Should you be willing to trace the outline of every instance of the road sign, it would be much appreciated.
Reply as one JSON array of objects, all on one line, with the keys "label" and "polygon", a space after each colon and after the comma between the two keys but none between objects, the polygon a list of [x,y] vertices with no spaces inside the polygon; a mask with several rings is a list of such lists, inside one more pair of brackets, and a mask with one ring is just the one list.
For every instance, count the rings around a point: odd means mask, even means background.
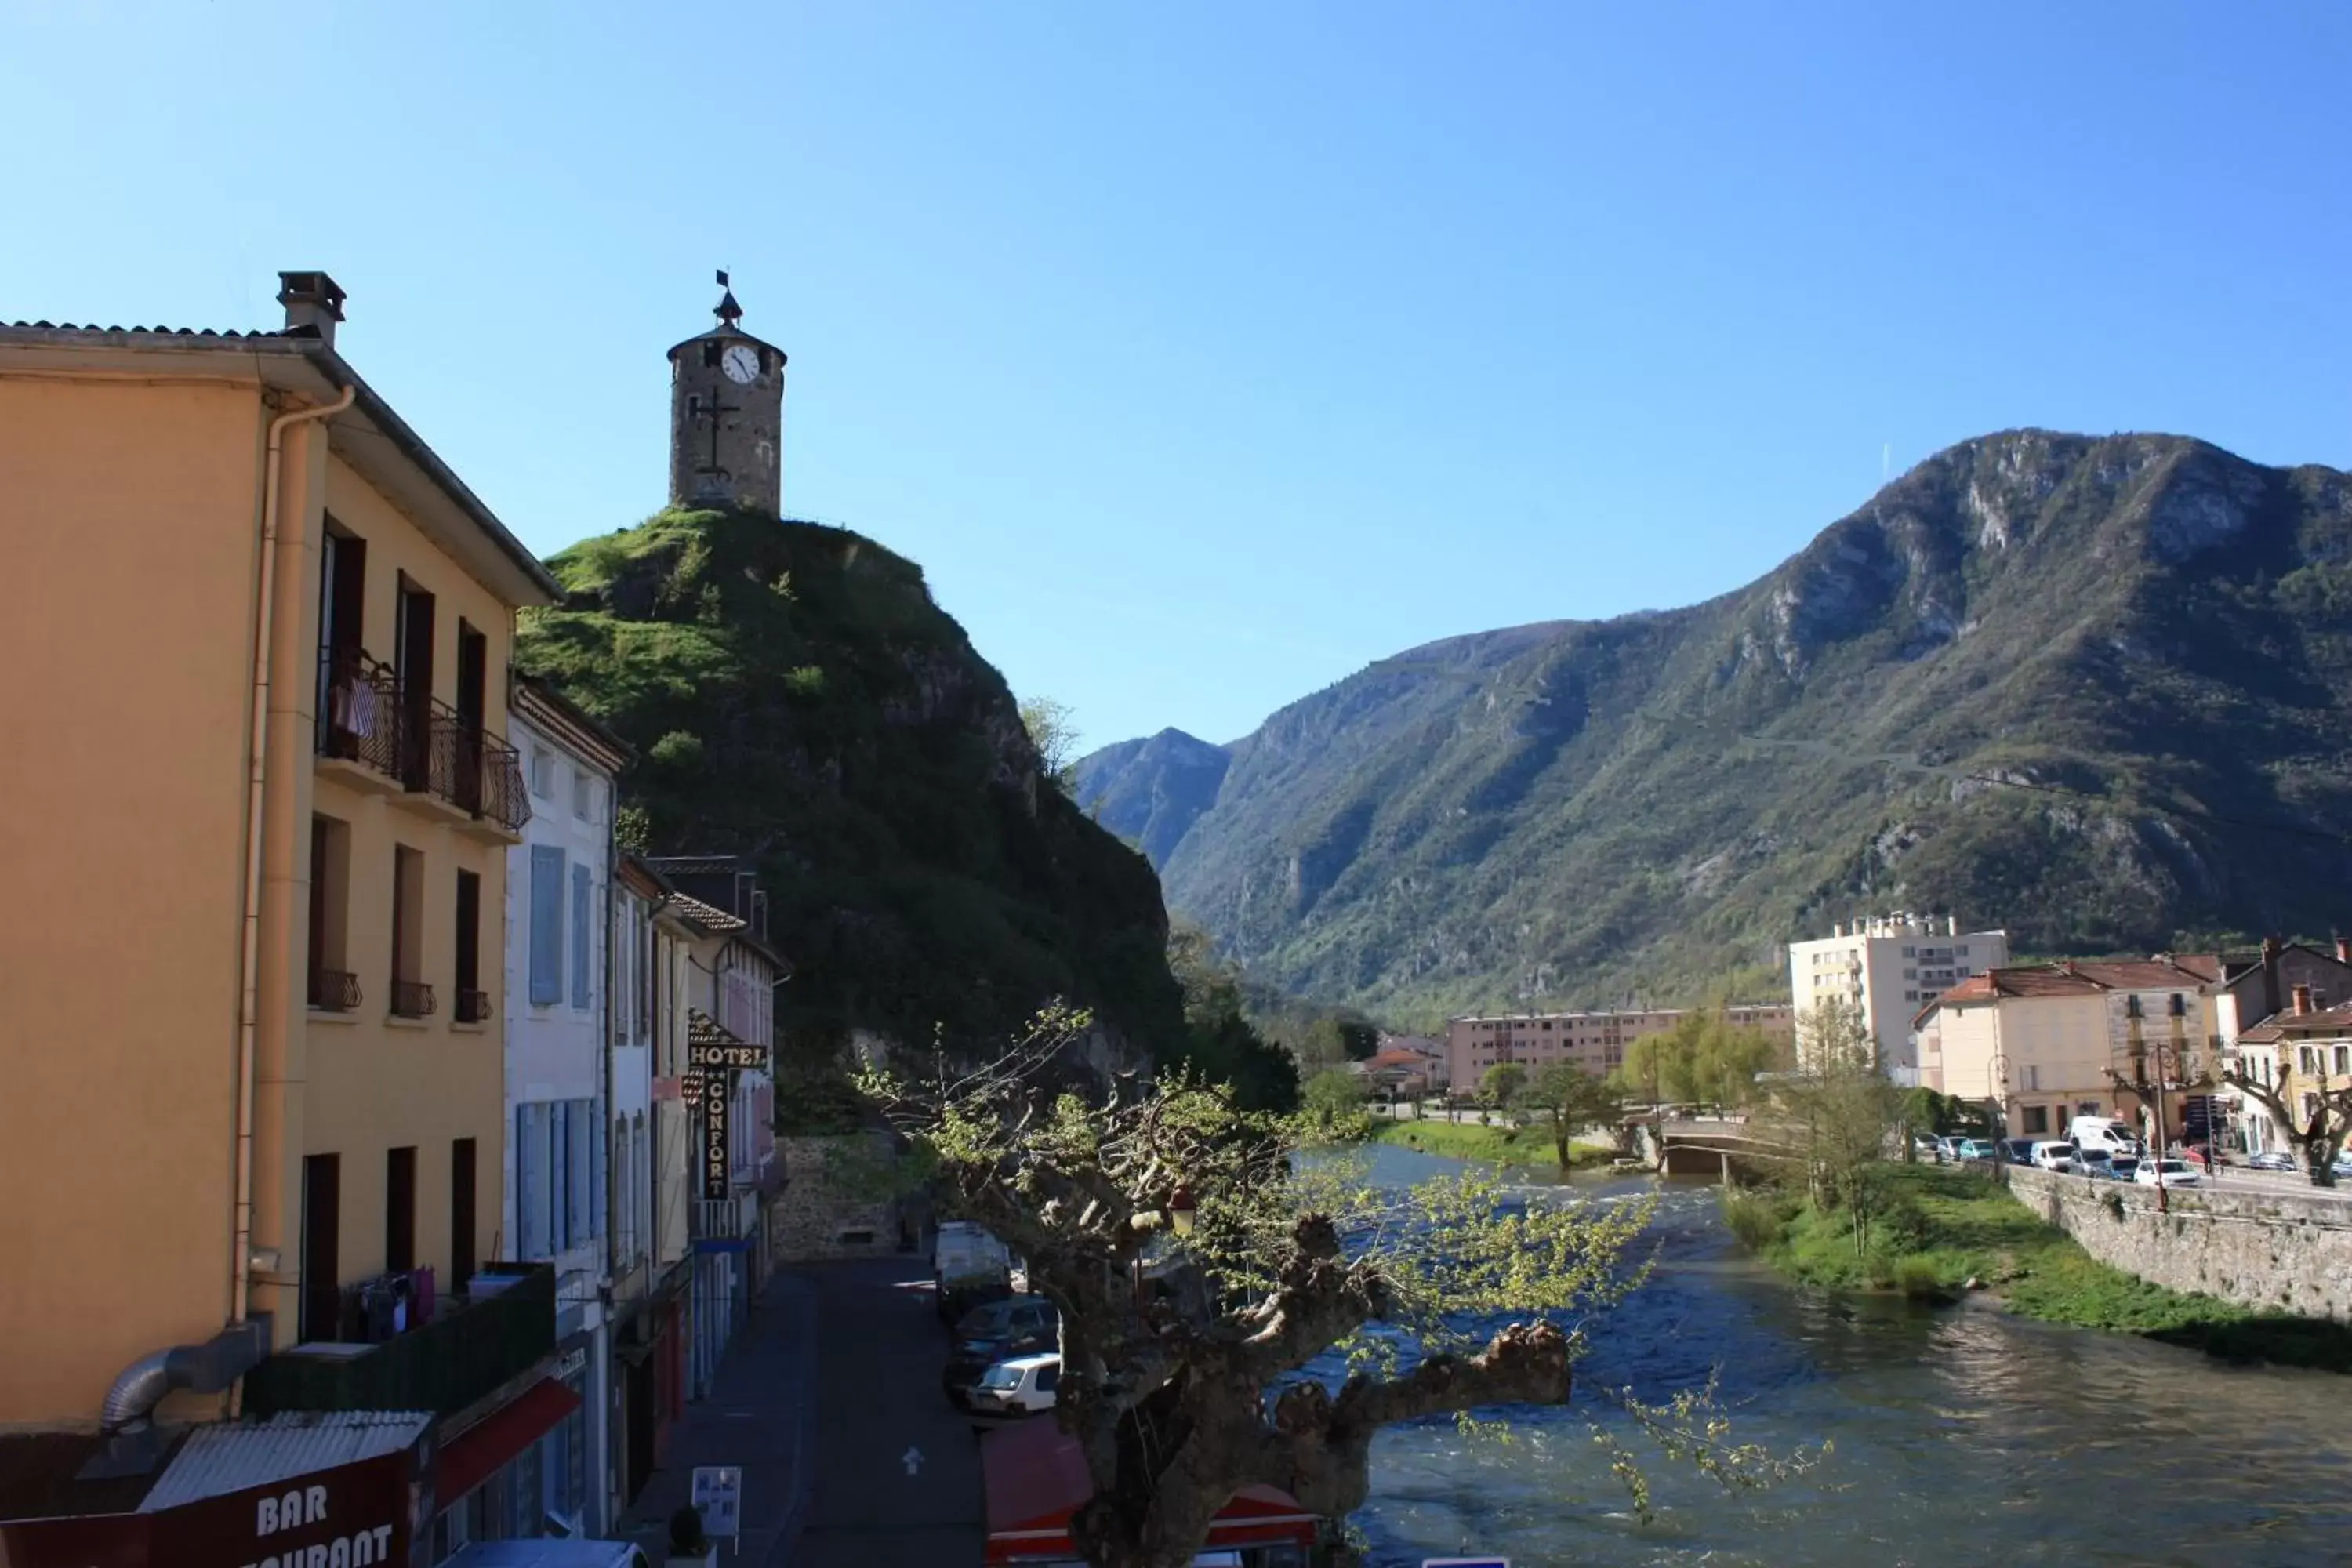
[{"label": "road sign", "polygon": [[739,1540],[741,1478],[740,1467],[726,1466],[697,1467],[693,1472],[691,1501],[700,1510],[704,1533],[708,1536]]}]

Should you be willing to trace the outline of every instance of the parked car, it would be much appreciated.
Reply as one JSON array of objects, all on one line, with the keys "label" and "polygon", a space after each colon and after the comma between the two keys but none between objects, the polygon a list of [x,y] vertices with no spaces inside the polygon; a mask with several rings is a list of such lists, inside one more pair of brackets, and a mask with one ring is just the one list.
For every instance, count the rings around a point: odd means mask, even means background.
[{"label": "parked car", "polygon": [[1038,1413],[1054,1408],[1060,1363],[1058,1353],[1041,1353],[1013,1358],[990,1366],[966,1395],[965,1404],[973,1414],[986,1415],[1014,1415]]},{"label": "parked car", "polygon": [[1953,1135],[1945,1135],[1935,1140],[1936,1153],[1939,1161],[1956,1161],[1960,1158],[1959,1148],[1966,1140]]},{"label": "parked car", "polygon": [[957,1323],[942,1379],[943,1391],[960,1404],[992,1365],[1013,1357],[1058,1351],[1058,1315],[1052,1303],[1040,1297],[1025,1296],[991,1303],[973,1310]]},{"label": "parked car", "polygon": [[1012,1294],[1010,1253],[1003,1244],[978,1225],[952,1220],[939,1226],[934,1247],[933,1271],[937,1310],[943,1320],[951,1322],[981,1304],[997,1301]]},{"label": "parked car", "polygon": [[1957,1158],[1963,1161],[1989,1161],[1993,1158],[1994,1149],[1990,1141],[1965,1138],[1958,1141]]},{"label": "parked car", "polygon": [[2001,1140],[2001,1157],[2010,1163],[2026,1164],[2033,1163],[2033,1151],[2039,1140],[2028,1136]]},{"label": "parked car", "polygon": [[2026,1162],[2038,1168],[2062,1173],[2072,1173],[2077,1167],[2074,1149],[2071,1144],[2052,1141],[2039,1141],[2030,1142]]},{"label": "parked car", "polygon": [[2193,1186],[2200,1184],[2203,1179],[2196,1167],[2186,1161],[2168,1157],[2140,1162],[2132,1178],[2138,1184],[2157,1185],[2160,1180],[2164,1186]]},{"label": "parked car", "polygon": [[2079,1115],[2069,1123],[2067,1140],[2079,1148],[2103,1148],[2113,1153],[2140,1154],[2145,1151],[2137,1132],[2126,1123],[2115,1118]]},{"label": "parked car", "polygon": [[2299,1168],[2291,1154],[2282,1151],[2264,1151],[2250,1155],[2246,1163],[2251,1170],[2294,1173]]},{"label": "parked car", "polygon": [[2104,1149],[2084,1150],[2070,1144],[2065,1146],[2069,1151],[2076,1173],[2093,1176],[2106,1176],[2112,1173],[2110,1168],[2116,1157]]},{"label": "parked car", "polygon": [[2130,1155],[2116,1155],[2111,1157],[2100,1173],[2111,1179],[2126,1182],[2135,1181],[2137,1170],[2142,1162],[2138,1157]]}]

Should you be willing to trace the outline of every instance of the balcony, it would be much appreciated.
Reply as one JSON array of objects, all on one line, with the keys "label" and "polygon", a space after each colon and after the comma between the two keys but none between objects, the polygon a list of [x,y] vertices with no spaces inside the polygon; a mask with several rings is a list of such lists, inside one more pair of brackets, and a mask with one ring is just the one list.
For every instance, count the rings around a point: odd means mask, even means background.
[{"label": "balcony", "polygon": [[437,1005],[433,987],[427,983],[394,979],[391,984],[391,1012],[394,1016],[413,1019],[425,1019],[436,1014]]},{"label": "balcony", "polygon": [[517,843],[530,813],[518,752],[457,710],[404,686],[394,669],[360,650],[322,648],[319,669],[319,718],[316,746],[320,768],[366,792],[399,795],[476,837],[500,844]]},{"label": "balcony", "polygon": [[455,1021],[460,1024],[479,1024],[487,1022],[491,1016],[492,1005],[487,992],[477,989],[460,989],[457,994]]},{"label": "balcony", "polygon": [[552,1352],[556,1342],[554,1270],[543,1265],[497,1264],[476,1276],[470,1296],[444,1298],[432,1307],[429,1321],[374,1342],[306,1342],[262,1361],[245,1378],[244,1399],[247,1414],[260,1416],[287,1411],[430,1410],[446,1416],[465,1409],[530,1371]]},{"label": "balcony", "polygon": [[312,1008],[331,1013],[348,1013],[358,1009],[363,998],[357,976],[348,972],[315,966],[309,976],[308,1005]]}]

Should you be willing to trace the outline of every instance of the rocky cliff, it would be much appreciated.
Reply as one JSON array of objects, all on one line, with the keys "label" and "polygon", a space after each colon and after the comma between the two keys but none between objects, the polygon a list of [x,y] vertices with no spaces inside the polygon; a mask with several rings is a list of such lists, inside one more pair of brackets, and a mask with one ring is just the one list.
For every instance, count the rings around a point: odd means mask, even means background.
[{"label": "rocky cliff", "polygon": [[927,1049],[939,1027],[951,1046],[986,1048],[1053,996],[1096,1008],[1103,1024],[1096,1065],[1132,1065],[1182,1049],[1182,999],[1165,963],[1166,919],[1150,866],[1050,787],[1004,681],[931,599],[918,566],[852,531],[725,512],[674,511],[562,552],[549,563],[569,592],[562,606],[526,616],[518,657],[622,734],[640,753],[622,789],[656,851],[740,852],[757,860],[771,895],[771,933],[797,966],[778,1001],[782,1029],[834,1038],[863,1027]]}]

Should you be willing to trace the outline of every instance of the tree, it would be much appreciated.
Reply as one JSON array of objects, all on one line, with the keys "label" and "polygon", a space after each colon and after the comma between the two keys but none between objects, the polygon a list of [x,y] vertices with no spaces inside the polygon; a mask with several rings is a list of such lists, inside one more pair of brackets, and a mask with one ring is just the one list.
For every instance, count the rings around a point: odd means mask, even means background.
[{"label": "tree", "polygon": [[1023,700],[1019,705],[1019,717],[1038,755],[1041,773],[1066,795],[1073,795],[1076,788],[1075,766],[1078,734],[1068,706],[1054,699],[1041,696]]},{"label": "tree", "polygon": [[1331,1068],[1316,1074],[1304,1085],[1303,1097],[1305,1110],[1322,1129],[1327,1131],[1362,1113],[1367,1099],[1365,1082],[1360,1076],[1341,1068]]},{"label": "tree", "polygon": [[1900,1092],[1877,1071],[1874,1048],[1858,1009],[1834,997],[1820,1005],[1801,1023],[1798,1060],[1804,1066],[1782,1085],[1781,1095],[1804,1162],[1810,1198],[1818,1209],[1844,1208],[1850,1215],[1855,1252],[1868,1248],[1871,1226],[1885,1205],[1888,1184],[1882,1178],[1888,1140],[1898,1125],[1902,1109]]},{"label": "tree", "polygon": [[1628,1046],[1618,1079],[1628,1094],[1648,1100],[1727,1107],[1746,1104],[1752,1100],[1757,1076],[1773,1065],[1776,1050],[1762,1031],[1732,1026],[1722,1013],[1694,1010],[1685,1013],[1669,1030],[1638,1037]]},{"label": "tree", "polygon": [[1244,1015],[1239,971],[1217,958],[1212,939],[1197,927],[1171,921],[1167,948],[1169,966],[1183,994],[1187,1040],[1183,1056],[1208,1081],[1230,1084],[1244,1110],[1286,1113],[1297,1110],[1300,1091],[1296,1064],[1288,1054],[1263,1037]]},{"label": "tree", "polygon": [[1621,1114],[1621,1096],[1606,1080],[1594,1077],[1571,1062],[1557,1061],[1542,1067],[1528,1084],[1521,1098],[1543,1110],[1550,1119],[1558,1161],[1562,1171],[1570,1168],[1570,1140],[1573,1133],[1585,1128],[1612,1121]]},{"label": "tree", "polygon": [[[1649,1219],[1647,1205],[1528,1202],[1479,1173],[1432,1183],[1400,1196],[1369,1188],[1344,1160],[1300,1157],[1297,1123],[1242,1110],[1221,1090],[1176,1075],[1095,1101],[1040,1088],[1045,1070],[1084,1016],[1046,1015],[1010,1055],[976,1074],[920,1088],[870,1075],[867,1090],[932,1162],[946,1208],[984,1226],[1026,1259],[1031,1283],[1060,1310],[1063,1362],[1055,1419],[1075,1440],[1094,1488],[1070,1524],[1076,1548],[1095,1568],[1181,1568],[1202,1549],[1215,1514],[1245,1485],[1275,1486],[1317,1515],[1338,1521],[1364,1503],[1371,1437],[1390,1424],[1509,1403],[1565,1403],[1596,1311],[1620,1300],[1642,1277],[1624,1258]],[[1791,1464],[1731,1443],[1702,1394],[1686,1394],[1662,1407],[1611,1396],[1644,1430],[1729,1485],[1759,1485]],[[1349,1368],[1336,1388],[1306,1370],[1336,1349]],[[1147,1263],[1164,1288],[1147,1293],[1133,1284]]]},{"label": "tree", "polygon": [[2334,1165],[2348,1133],[2352,1133],[2352,1085],[2330,1088],[2326,1078],[2313,1075],[2319,1088],[2304,1090],[2300,1115],[2282,1090],[2287,1074],[2280,1071],[2277,1082],[2265,1081],[2248,1071],[2242,1048],[2239,1067],[2223,1071],[2221,1080],[2263,1106],[2285,1134],[2304,1165],[2313,1186],[2333,1188],[2336,1184]]},{"label": "tree", "polygon": [[1528,1076],[1525,1068],[1512,1063],[1503,1063],[1489,1068],[1481,1079],[1480,1090],[1482,1097],[1498,1111],[1507,1111],[1517,1092],[1525,1083]]}]

